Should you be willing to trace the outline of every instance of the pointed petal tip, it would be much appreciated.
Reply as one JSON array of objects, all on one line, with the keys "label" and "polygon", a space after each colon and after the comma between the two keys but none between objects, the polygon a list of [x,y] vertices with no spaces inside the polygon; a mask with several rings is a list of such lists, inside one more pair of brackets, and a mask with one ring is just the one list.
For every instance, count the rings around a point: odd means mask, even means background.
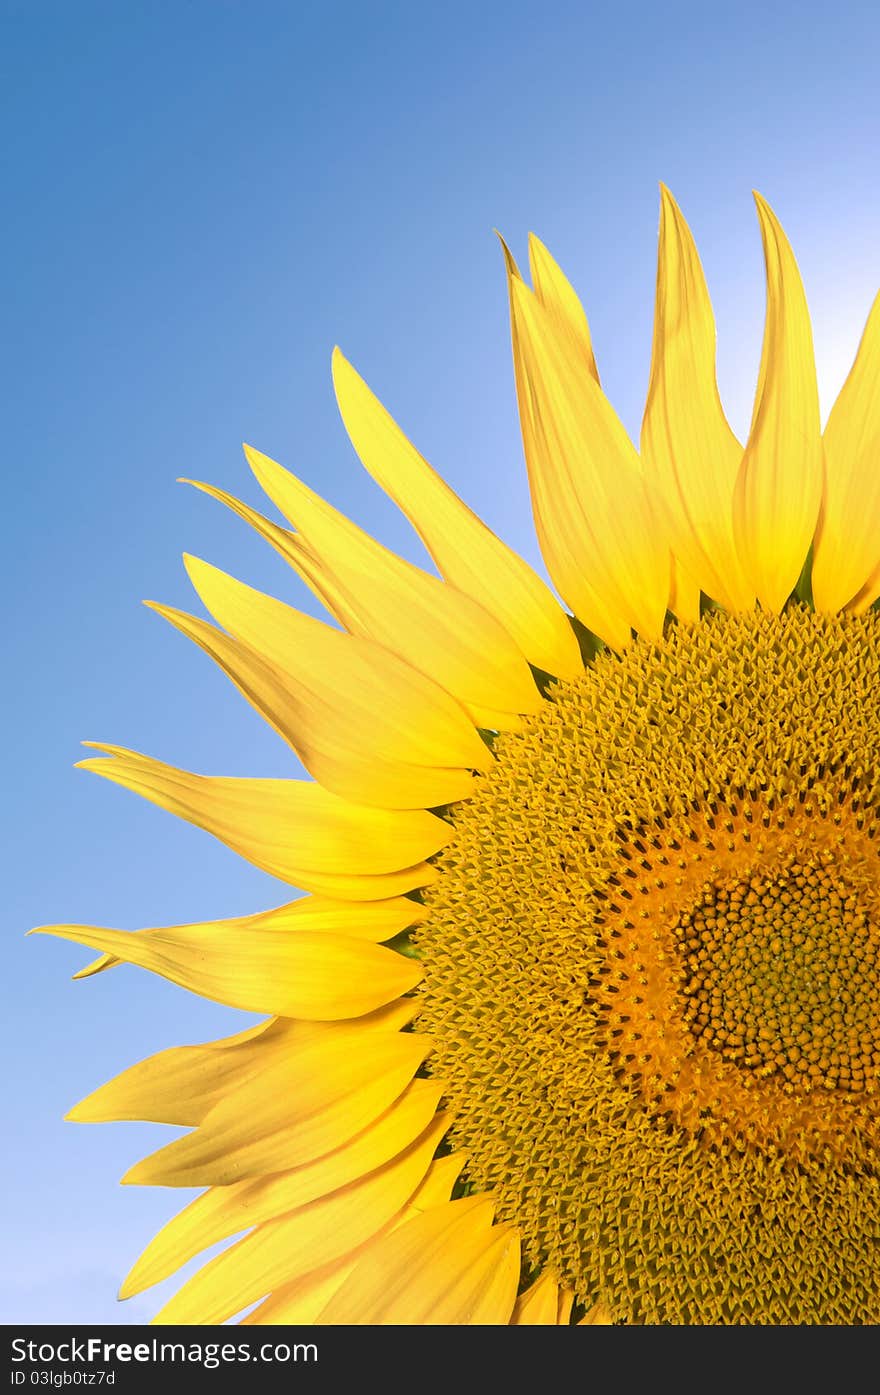
[{"label": "pointed petal tip", "polygon": [[150,1285],[139,1280],[138,1273],[140,1266],[140,1259],[131,1268],[120,1285],[117,1296],[118,1301],[123,1302],[145,1291]]},{"label": "pointed petal tip", "polygon": [[183,563],[188,576],[195,589],[198,590],[197,577],[206,577],[212,574],[224,575],[221,570],[201,558],[189,553],[183,552],[182,557]]},{"label": "pointed petal tip", "polygon": [[89,1115],[88,1111],[82,1108],[87,1103],[88,1097],[86,1099],[79,1101],[70,1108],[62,1117],[62,1122],[67,1122],[84,1123],[95,1122]]},{"label": "pointed petal tip", "polygon": [[[753,194],[763,243],[765,248],[765,261],[769,253],[770,239],[776,242],[783,249],[788,248],[793,258],[794,254],[791,249],[789,240],[779,218],[770,204],[757,190],[752,190]],[[777,261],[781,253],[777,249],[774,254]]]},{"label": "pointed petal tip", "polygon": [[273,482],[277,483],[279,477],[285,478],[291,474],[272,457],[248,444],[243,446],[245,456],[250,469],[261,488],[273,499],[273,495],[271,486]]},{"label": "pointed petal tip", "polygon": [[49,924],[35,927],[25,932],[25,937],[32,935],[42,935],[55,937],[75,943],[80,943],[76,937],[76,931],[86,927],[62,924]]},{"label": "pointed petal tip", "polygon": [[661,213],[661,218],[680,211],[677,201],[669,188],[664,182],[660,181],[659,186]]},{"label": "pointed petal tip", "polygon": [[504,237],[498,229],[493,230],[500,244],[505,263],[506,270],[510,281],[520,281],[521,277],[517,263],[509,246]]},{"label": "pointed petal tip", "polygon": [[760,218],[768,218],[774,223],[778,222],[773,209],[765,197],[757,189],[753,189],[752,194]]},{"label": "pointed petal tip", "polygon": [[74,763],[74,769],[96,770],[100,771],[107,765],[126,754],[131,754],[125,748],[111,744],[92,741],[82,741],[81,745],[87,748],[99,752],[98,756],[88,757]]},{"label": "pointed petal tip", "polygon": [[340,377],[347,375],[359,379],[360,375],[338,345],[333,348],[331,356],[331,374],[334,386],[338,394]]},{"label": "pointed petal tip", "polygon": [[99,757],[91,756],[85,757],[73,763],[73,769],[91,770],[104,763],[104,758],[113,754],[112,748],[95,741],[84,740],[80,743],[84,748],[101,753]]}]

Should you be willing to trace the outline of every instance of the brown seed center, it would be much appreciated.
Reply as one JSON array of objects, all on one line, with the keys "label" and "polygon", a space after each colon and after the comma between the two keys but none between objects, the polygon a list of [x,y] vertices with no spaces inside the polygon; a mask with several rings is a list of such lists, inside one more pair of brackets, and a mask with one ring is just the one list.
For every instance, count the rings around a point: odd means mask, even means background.
[{"label": "brown seed center", "polygon": [[708,888],[698,902],[679,917],[676,928],[686,972],[684,1018],[693,1034],[728,1060],[764,1076],[779,1074],[794,1086],[863,1091],[880,1067],[880,970],[878,935],[855,889],[832,864],[813,866],[795,860],[775,875],[759,872]]},{"label": "brown seed center", "polygon": [[880,901],[878,897],[876,823],[846,799],[834,809],[802,806],[771,810],[749,800],[739,807],[694,814],[648,839],[644,833],[623,842],[621,854],[631,876],[619,877],[609,896],[605,920],[606,967],[594,985],[607,1045],[621,1080],[635,1089],[650,1110],[683,1125],[704,1144],[770,1147],[800,1161],[829,1153],[846,1162],[876,1157],[880,1132],[872,1104],[880,1090]]}]

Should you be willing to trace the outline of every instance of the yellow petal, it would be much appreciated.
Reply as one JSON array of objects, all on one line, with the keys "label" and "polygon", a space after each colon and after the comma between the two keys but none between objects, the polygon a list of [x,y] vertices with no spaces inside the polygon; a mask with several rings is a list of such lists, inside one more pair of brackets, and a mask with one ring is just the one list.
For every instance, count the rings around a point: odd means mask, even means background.
[{"label": "yellow petal", "polygon": [[599,1300],[592,1306],[581,1320],[578,1325],[613,1325],[614,1321],[611,1310],[605,1301]]},{"label": "yellow petal", "polygon": [[[191,481],[184,481],[224,503],[246,521],[279,552],[297,572],[333,617],[352,633],[365,633],[357,600],[337,580],[335,576],[300,536],[279,527],[231,495],[212,486]],[[475,725],[482,728],[502,730],[521,730],[522,721],[518,714],[462,700],[464,708]],[[457,683],[453,675],[440,684],[458,698]],[[422,666],[412,657],[413,666],[430,675],[433,670],[426,660]],[[536,690],[532,684],[532,702]],[[404,652],[398,645],[394,652]],[[452,594],[453,589],[447,586],[446,590]]]},{"label": "yellow petal", "polygon": [[574,1295],[572,1291],[563,1289],[560,1287],[558,1291],[557,1300],[557,1308],[556,1325],[569,1325],[574,1299]]},{"label": "yellow petal", "polygon": [[102,954],[71,976],[75,980],[86,979],[117,965],[121,962],[114,954]]},{"label": "yellow petal", "polygon": [[763,607],[779,612],[797,583],[813,538],[823,491],[823,458],[813,344],[805,295],[794,255],[782,229],[766,202],[756,194],[767,273],[767,307],[761,365],[750,434],[738,473],[734,496],[734,535],[744,573]]},{"label": "yellow petal", "polygon": [[321,568],[314,554],[300,537],[276,524],[236,497],[217,487],[203,482],[182,478],[178,482],[187,484],[222,503],[246,522],[285,559],[306,582],[328,611],[347,629],[355,623],[355,616],[344,593]]},{"label": "yellow petal", "polygon": [[202,1250],[231,1235],[291,1211],[352,1182],[380,1167],[411,1145],[428,1126],[435,1113],[443,1087],[442,1083],[416,1079],[383,1115],[341,1148],[293,1171],[208,1189],[181,1211],[154,1237],[125,1280],[120,1296],[127,1297],[160,1282]]},{"label": "yellow petal", "polygon": [[273,1324],[311,1325],[345,1281],[361,1258],[368,1256],[372,1248],[381,1237],[423,1211],[448,1199],[463,1162],[462,1154],[449,1154],[432,1162],[419,1187],[400,1212],[375,1236],[343,1257],[280,1288],[242,1320],[242,1325]]},{"label": "yellow petal", "polygon": [[[261,593],[194,558],[187,558],[187,568],[198,594],[221,626],[251,649],[280,676],[288,690],[306,741],[331,755],[358,754],[415,767],[414,778],[426,767],[425,779],[446,768],[485,769],[492,762],[486,748],[458,702],[424,674],[369,639],[342,633]],[[432,803],[450,802],[461,795],[451,794]],[[454,769],[446,778],[461,779]]]},{"label": "yellow petal", "polygon": [[546,247],[533,233],[529,235],[529,261],[533,289],[538,300],[551,316],[557,329],[569,337],[575,350],[583,359],[590,374],[597,384],[600,380],[592,345],[590,332],[585,311],[574,289]]},{"label": "yellow petal", "polygon": [[[241,1325],[280,1325],[301,1326],[312,1325],[367,1250],[373,1240],[369,1240],[346,1255],[281,1286],[241,1319]],[[383,1227],[379,1234],[384,1234],[388,1227]]]},{"label": "yellow petal", "polygon": [[[374,902],[337,901],[328,897],[305,896],[272,910],[245,917],[202,924],[207,928],[237,925],[242,929],[256,928],[338,934],[376,942],[390,939],[425,918],[428,910],[408,897],[394,897]],[[77,980],[92,976],[121,961],[113,954],[104,954],[73,975]]]},{"label": "yellow petal", "polygon": [[346,601],[347,628],[388,648],[455,696],[473,716],[473,707],[513,713],[538,712],[542,701],[524,657],[501,624],[470,596],[392,554],[269,457],[246,446],[245,453],[259,483],[288,520],[298,529],[334,596],[341,592]]},{"label": "yellow petal", "polygon": [[670,192],[662,185],[654,333],[650,380],[641,436],[641,455],[646,472],[657,481],[669,513],[673,549],[688,574],[705,593],[730,611],[749,608],[755,599],[742,572],[733,537],[733,493],[743,451],[726,420],[717,387],[715,321],[703,272],[692,234]]},{"label": "yellow petal", "polygon": [[507,1324],[514,1306],[519,1275],[519,1237],[506,1226],[491,1226],[492,1203],[482,1197],[470,1197],[433,1208],[406,1223],[372,1246],[317,1319],[320,1324],[425,1324]]},{"label": "yellow petal", "polygon": [[479,602],[501,624],[533,665],[559,677],[574,678],[582,669],[579,648],[569,622],[543,582],[521,558],[496,537],[454,493],[413,446],[337,348],[333,357],[333,375],[339,409],[355,450],[369,472],[409,518],[443,576],[452,585]]},{"label": "yellow petal", "polygon": [[831,411],[823,436],[826,467],[826,488],[819,528],[815,543],[812,577],[813,598],[817,609],[833,613],[844,608],[860,613],[868,608],[880,593],[880,294],[874,301],[854,364]]},{"label": "yellow petal", "polygon": [[679,560],[673,555],[671,572],[669,610],[681,620],[688,623],[697,623],[701,615],[700,588],[684,570]]},{"label": "yellow petal", "polygon": [[[230,678],[256,710],[289,743],[313,777],[327,789],[341,797],[372,806],[400,809],[435,807],[465,798],[473,791],[473,778],[467,770],[415,765],[375,753],[370,744],[377,734],[378,723],[356,722],[354,730],[313,693],[299,689],[294,679],[260,657],[248,644],[227,635],[206,622],[176,609],[148,603],[150,607],[203,649]],[[349,705],[345,712],[349,718],[357,716]]]},{"label": "yellow petal", "polygon": [[[283,924],[291,929],[356,937],[378,942],[389,940],[401,932],[425,920],[429,914],[429,909],[406,897],[393,897],[385,900],[360,903],[336,900],[325,896],[305,896],[281,908],[285,916],[276,922],[279,926]],[[279,917],[280,911],[267,913]]]},{"label": "yellow petal", "polygon": [[552,318],[520,279],[509,276],[515,374],[525,452],[538,537],[548,569],[561,595],[588,628],[617,650],[629,645],[632,629],[653,640],[661,637],[669,597],[671,564],[668,538],[649,499],[636,451],[607,399],[567,337],[558,334]]},{"label": "yellow petal", "polygon": [[132,1168],[123,1180],[127,1183],[170,1186],[222,1186],[300,1166],[345,1144],[382,1114],[403,1092],[430,1049],[430,1041],[422,1034],[363,1030],[357,1021],[343,1024],[308,1023],[309,1034],[263,1067],[258,1076],[226,1091],[193,1132],[171,1143]]},{"label": "yellow petal", "polygon": [[539,1277],[517,1300],[511,1321],[515,1325],[568,1325],[574,1296],[570,1291],[561,1289],[551,1271],[545,1270]]},{"label": "yellow petal", "polygon": [[92,1093],[71,1109],[65,1117],[74,1122],[100,1122],[126,1120],[139,1120],[182,1125],[197,1125],[228,1091],[251,1077],[267,1062],[287,1050],[300,1029],[298,1023],[269,1021],[231,1037],[214,1042],[165,1050],[135,1064]]},{"label": "yellow petal", "polygon": [[80,925],[45,926],[31,933],[47,934],[114,954],[120,959],[155,973],[201,996],[247,1011],[314,1020],[357,1018],[410,991],[423,976],[413,961],[365,940],[305,931],[294,934],[278,928],[257,928],[240,920],[208,926],[203,924],[151,929],[137,933]]},{"label": "yellow petal", "polygon": [[205,777],[173,767],[120,747],[97,743],[84,743],[107,754],[111,759],[87,759],[79,765],[136,792],[208,831],[255,865],[289,883],[344,899],[383,899],[428,884],[434,872],[421,861],[452,840],[452,826],[426,811],[388,811],[351,804],[313,783],[290,780]]},{"label": "yellow petal", "polygon": [[401,1222],[449,1200],[454,1185],[458,1178],[465,1160],[465,1153],[456,1151],[433,1161],[418,1188],[409,1200],[405,1209],[401,1216]]},{"label": "yellow petal", "polygon": [[344,1256],[382,1228],[401,1208],[423,1178],[448,1121],[441,1119],[434,1120],[419,1138],[393,1160],[355,1182],[275,1220],[264,1223],[197,1272],[156,1316],[157,1323],[219,1323],[279,1286]]}]

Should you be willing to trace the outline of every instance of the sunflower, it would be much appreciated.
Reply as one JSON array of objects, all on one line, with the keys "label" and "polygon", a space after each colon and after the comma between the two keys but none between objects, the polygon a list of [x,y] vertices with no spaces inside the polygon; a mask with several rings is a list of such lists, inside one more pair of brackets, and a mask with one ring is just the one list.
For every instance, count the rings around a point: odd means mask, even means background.
[{"label": "sunflower", "polygon": [[440,575],[400,560],[268,457],[246,447],[250,467],[289,528],[214,487],[196,484],[251,525],[315,592],[336,624],[324,624],[190,557],[187,572],[215,624],[161,604],[153,609],[202,648],[296,753],[312,780],[206,777],[106,744],[81,765],[184,817],[304,895],[251,917],[130,932],[76,925],[47,927],[100,953],[79,978],[127,962],[266,1020],[232,1038],[166,1050],[126,1070],[72,1109],[73,1120],[149,1119],[189,1129],[127,1172],[124,1182],[205,1189],[158,1233],[123,1283],[123,1297],[145,1290],[223,1239],[231,1242],[192,1276],[158,1314],[158,1322],[335,1323],[857,1323],[880,1319],[880,719],[876,699],[880,669],[880,297],[875,303],[854,364],[822,433],[808,308],[793,253],[771,208],[756,198],[767,271],[766,325],[753,417],[744,447],[727,424],[716,387],[714,318],[694,241],[675,201],[663,189],[651,375],[638,454],[601,389],[586,316],[569,282],[540,241],[530,240],[530,286],[505,247],[515,378],[537,538],[563,608],[543,581],[448,489],[337,350],[332,368],[341,415],[360,460],[413,524]]}]

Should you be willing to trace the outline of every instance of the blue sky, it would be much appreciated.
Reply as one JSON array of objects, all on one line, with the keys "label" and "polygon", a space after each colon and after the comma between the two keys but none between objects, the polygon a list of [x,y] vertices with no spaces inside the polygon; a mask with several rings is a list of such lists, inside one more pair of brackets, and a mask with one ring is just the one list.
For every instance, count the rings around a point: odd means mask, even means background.
[{"label": "blue sky", "polygon": [[112,740],[209,774],[298,775],[297,763],[204,657],[138,603],[146,597],[193,608],[179,555],[187,549],[309,610],[310,597],[234,518],[174,479],[205,478],[260,504],[239,448],[246,439],[290,466],[389,545],[423,561],[413,534],[357,464],[335,411],[328,371],[337,341],[433,462],[491,524],[537,564],[515,416],[502,268],[493,226],[523,255],[529,228],[545,239],[583,295],[606,388],[629,431],[637,437],[650,351],[659,180],[672,187],[698,238],[718,317],[721,390],[735,428],[747,426],[763,326],[763,276],[751,187],[773,203],[798,254],[812,310],[824,410],[844,378],[880,277],[880,118],[875,89],[880,13],[871,3],[684,4],[388,4],[3,0],[0,4],[5,197],[2,377],[6,393],[6,765],[3,983],[10,1140],[2,1156],[8,1262],[0,1286],[0,1321],[144,1321],[159,1304],[155,1294],[118,1306],[118,1282],[179,1197],[116,1185],[128,1165],[171,1135],[157,1126],[63,1124],[67,1107],[127,1064],[162,1047],[234,1032],[247,1020],[130,969],[71,984],[86,955],[58,941],[22,937],[32,924],[74,920],[130,928],[247,913],[284,901],[286,890],[171,816],[73,768],[82,738]]}]

